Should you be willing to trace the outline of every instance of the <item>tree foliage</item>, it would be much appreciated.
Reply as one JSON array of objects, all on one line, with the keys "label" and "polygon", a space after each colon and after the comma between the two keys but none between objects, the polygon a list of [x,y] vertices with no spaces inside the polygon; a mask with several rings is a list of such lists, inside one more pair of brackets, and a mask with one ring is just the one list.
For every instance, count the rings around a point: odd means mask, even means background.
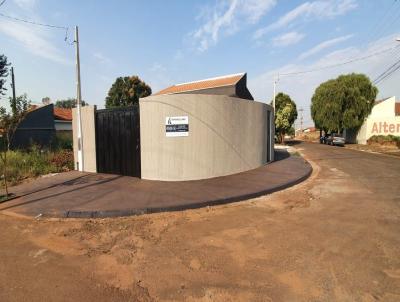
[{"label": "tree foliage", "polygon": [[8,196],[7,177],[7,167],[8,169],[7,153],[10,149],[11,142],[12,142],[14,135],[19,125],[27,114],[30,104],[26,94],[16,97],[15,101],[10,97],[9,99],[10,103],[10,107],[13,109],[9,113],[4,107],[0,107],[0,127],[1,131],[0,148],[0,158],[3,163],[3,176],[6,192],[6,197]]},{"label": "tree foliage", "polygon": [[[77,107],[76,106],[76,102],[77,104],[76,98],[68,98],[64,100],[57,100],[54,105],[56,107],[61,108],[65,108],[69,109]],[[81,102],[82,106],[85,106],[89,104],[83,100]]]},{"label": "tree foliage", "polygon": [[5,94],[4,91],[8,89],[5,88],[6,78],[8,75],[8,67],[10,64],[9,62],[8,64],[7,57],[4,55],[0,55],[0,97]]},{"label": "tree foliage", "polygon": [[343,129],[358,129],[363,124],[365,119],[371,112],[378,90],[371,82],[369,78],[365,75],[352,73],[347,75],[342,75],[335,79],[329,80],[321,84],[316,90],[312,98],[311,107],[311,115],[317,128],[323,129],[325,132],[332,131],[342,132]]},{"label": "tree foliage", "polygon": [[145,97],[151,95],[152,91],[149,85],[144,82],[137,76],[133,76],[129,77],[118,77],[111,87],[105,100],[105,107],[107,108],[120,107],[131,106],[138,103],[139,98]]},{"label": "tree foliage", "polygon": [[275,100],[275,132],[280,142],[283,142],[284,135],[290,131],[294,122],[297,118],[297,108],[295,102],[291,99],[289,95],[288,95],[281,92],[276,95]]}]

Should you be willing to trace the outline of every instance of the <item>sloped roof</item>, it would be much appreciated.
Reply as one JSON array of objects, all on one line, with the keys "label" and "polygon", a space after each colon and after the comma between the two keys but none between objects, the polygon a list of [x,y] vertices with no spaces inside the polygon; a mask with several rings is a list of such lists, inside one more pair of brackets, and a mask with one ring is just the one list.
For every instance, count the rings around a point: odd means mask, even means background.
[{"label": "sloped roof", "polygon": [[162,95],[167,94],[182,93],[187,91],[191,91],[200,90],[218,87],[229,86],[235,85],[246,73],[240,73],[238,74],[227,75],[213,78],[196,81],[178,84],[168,87],[154,94],[155,95]]},{"label": "sloped roof", "polygon": [[72,110],[67,108],[62,108],[54,107],[53,113],[54,115],[54,119],[57,120],[72,121]]}]

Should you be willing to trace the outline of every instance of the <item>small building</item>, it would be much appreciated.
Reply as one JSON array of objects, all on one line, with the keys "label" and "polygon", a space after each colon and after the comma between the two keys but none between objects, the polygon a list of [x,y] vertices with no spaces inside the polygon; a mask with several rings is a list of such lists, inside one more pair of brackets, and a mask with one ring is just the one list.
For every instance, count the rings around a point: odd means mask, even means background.
[{"label": "small building", "polygon": [[372,136],[377,135],[391,135],[400,136],[400,103],[396,101],[395,95],[388,98],[376,101],[369,116],[365,120],[365,121],[361,127],[358,131],[348,130],[347,128],[344,132],[344,135],[347,142],[351,143],[366,144],[368,139]]},{"label": "small building", "polygon": [[71,109],[57,108],[52,104],[41,106],[32,106],[31,110],[26,115],[17,128],[11,143],[11,148],[27,148],[34,144],[43,147],[49,147],[55,140],[56,136],[70,137],[72,140],[72,113]]},{"label": "small building", "polygon": [[81,147],[83,158],[83,171],[126,175],[140,177],[144,179],[170,181],[203,179],[233,174],[257,168],[274,160],[274,118],[273,109],[270,105],[254,100],[246,85],[246,73],[237,74],[174,85],[139,100],[139,106],[124,108],[98,110],[93,106],[82,107],[82,139],[79,143],[77,137],[76,109],[73,110],[74,148],[75,165],[78,169],[78,148]]}]

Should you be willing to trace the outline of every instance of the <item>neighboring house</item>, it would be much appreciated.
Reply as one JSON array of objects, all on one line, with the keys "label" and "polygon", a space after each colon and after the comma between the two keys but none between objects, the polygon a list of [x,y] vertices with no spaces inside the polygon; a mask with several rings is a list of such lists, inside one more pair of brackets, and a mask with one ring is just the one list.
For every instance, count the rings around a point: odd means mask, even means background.
[{"label": "neighboring house", "polygon": [[358,132],[346,129],[344,132],[345,137],[347,142],[353,143],[366,144],[368,139],[372,136],[377,135],[391,135],[400,136],[400,103],[395,101],[395,96],[380,100],[376,101],[372,110],[370,114],[366,119],[364,123],[361,127]]},{"label": "neighboring house", "polygon": [[240,73],[238,74],[226,75],[224,76],[206,79],[198,81],[183,83],[174,85],[164,89],[154,94],[155,95],[182,94],[197,94],[220,95],[226,95],[232,97],[236,97],[249,100],[254,100],[254,99],[247,87],[247,73]]},{"label": "neighboring house", "polygon": [[71,109],[54,107],[53,113],[54,115],[54,120],[55,130],[58,131],[72,131],[72,111]]},{"label": "neighboring house", "polygon": [[314,127],[309,127],[307,128],[306,128],[302,131],[305,133],[315,132],[318,130]]},{"label": "neighboring house", "polygon": [[42,106],[32,106],[32,109],[27,114],[23,120],[19,125],[15,133],[11,143],[11,148],[26,148],[33,144],[36,144],[40,146],[49,146],[58,134],[68,135],[72,137],[72,114],[71,109],[55,108],[53,104]]}]

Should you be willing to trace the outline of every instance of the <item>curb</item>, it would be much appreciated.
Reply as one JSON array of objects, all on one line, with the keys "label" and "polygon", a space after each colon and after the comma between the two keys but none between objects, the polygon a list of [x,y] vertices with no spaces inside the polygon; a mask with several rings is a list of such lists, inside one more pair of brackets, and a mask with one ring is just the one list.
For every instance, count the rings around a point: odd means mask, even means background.
[{"label": "curb", "polygon": [[280,184],[275,187],[247,194],[237,196],[217,199],[204,202],[200,202],[189,204],[164,207],[153,207],[125,210],[90,211],[65,211],[57,213],[42,213],[43,217],[54,218],[101,218],[122,217],[156,213],[165,212],[181,211],[191,209],[196,209],[211,206],[221,205],[231,203],[238,202],[258,197],[280,191],[300,183],[307,179],[312,173],[313,169],[310,163],[304,159],[308,167],[307,172],[295,179],[284,184]]}]

